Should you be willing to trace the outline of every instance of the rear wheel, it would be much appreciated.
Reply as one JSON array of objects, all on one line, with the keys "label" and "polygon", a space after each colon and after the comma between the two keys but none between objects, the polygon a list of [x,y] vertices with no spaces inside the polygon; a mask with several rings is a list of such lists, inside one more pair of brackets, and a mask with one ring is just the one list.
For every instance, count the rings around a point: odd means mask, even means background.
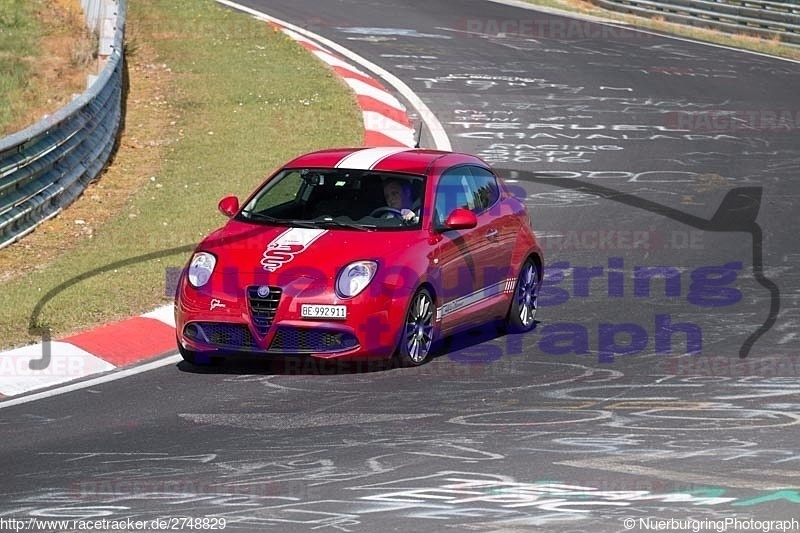
[{"label": "rear wheel", "polygon": [[435,308],[433,299],[429,291],[421,287],[412,298],[405,318],[397,352],[397,356],[402,366],[415,366],[423,364],[428,358],[432,351],[434,330],[434,312]]},{"label": "rear wheel", "polygon": [[537,304],[539,277],[539,272],[530,257],[524,262],[517,279],[512,300],[506,320],[507,329],[511,332],[518,333],[530,331],[535,325],[535,316],[537,308]]}]

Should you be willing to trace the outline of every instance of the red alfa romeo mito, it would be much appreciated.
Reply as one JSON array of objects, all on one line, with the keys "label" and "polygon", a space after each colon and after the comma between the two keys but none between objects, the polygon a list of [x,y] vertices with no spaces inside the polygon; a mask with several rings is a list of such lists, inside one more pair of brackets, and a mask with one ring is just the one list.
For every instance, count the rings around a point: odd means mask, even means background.
[{"label": "red alfa romeo mito", "polygon": [[218,207],[231,220],[200,243],[181,276],[175,301],[176,328],[179,351],[186,361],[200,364],[219,354],[246,353],[259,356],[303,354],[319,358],[387,358],[395,355],[403,365],[420,365],[427,360],[437,339],[460,329],[502,318],[511,331],[524,332],[533,328],[544,261],[525,206],[481,159],[467,154],[395,147],[323,150],[298,157],[273,174],[241,204],[236,197],[225,197]]}]

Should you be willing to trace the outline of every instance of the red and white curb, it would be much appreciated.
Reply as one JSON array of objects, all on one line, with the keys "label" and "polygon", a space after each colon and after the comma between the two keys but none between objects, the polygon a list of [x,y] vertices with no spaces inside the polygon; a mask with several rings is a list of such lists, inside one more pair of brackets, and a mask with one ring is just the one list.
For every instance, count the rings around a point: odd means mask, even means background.
[{"label": "red and white curb", "polygon": [[[148,313],[48,343],[50,361],[46,368],[37,370],[31,368],[31,362],[41,361],[46,347],[41,343],[0,352],[0,408],[105,382],[127,375],[178,362],[181,356],[163,357],[177,352],[173,305],[166,305]],[[287,23],[225,0],[216,0],[222,4],[239,9],[270,23],[303,46],[333,69],[355,93],[362,112],[365,132],[363,146],[414,146],[415,136],[404,106],[375,78],[353,64],[368,65],[391,83],[420,113],[429,130],[438,149],[450,150],[450,143],[442,127],[424,103],[397,78],[343,47]]]},{"label": "red and white curb", "polygon": [[45,355],[45,346],[41,343],[25,346],[0,353],[0,397],[15,396],[32,391],[48,388],[136,364],[148,359],[176,351],[175,327],[172,304],[151,312],[48,343],[49,363],[43,370],[31,369],[31,361],[36,365]]},{"label": "red and white curb", "polygon": [[379,82],[374,78],[310,39],[292,30],[275,24],[283,33],[296,41],[329,66],[355,93],[362,112],[365,134],[363,141],[364,146],[399,146],[412,147],[415,143],[414,130],[411,125],[404,106]]}]

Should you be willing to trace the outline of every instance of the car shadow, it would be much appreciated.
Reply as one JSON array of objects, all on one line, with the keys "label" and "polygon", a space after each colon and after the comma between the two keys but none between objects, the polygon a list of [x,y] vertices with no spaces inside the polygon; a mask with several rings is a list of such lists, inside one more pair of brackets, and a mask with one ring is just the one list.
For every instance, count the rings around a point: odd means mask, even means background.
[{"label": "car shadow", "polygon": [[[212,358],[209,364],[192,364],[182,360],[175,366],[182,372],[198,374],[239,375],[333,375],[364,374],[395,371],[402,372],[431,365],[448,364],[486,364],[497,360],[505,355],[520,355],[520,351],[516,349],[510,354],[509,346],[521,346],[521,338],[535,331],[539,321],[531,332],[520,334],[507,333],[502,323],[498,321],[475,326],[448,336],[438,342],[428,362],[420,367],[402,367],[395,358],[354,360],[320,359],[309,356],[267,356],[258,354],[236,353]],[[504,345],[502,339],[508,340]]]}]

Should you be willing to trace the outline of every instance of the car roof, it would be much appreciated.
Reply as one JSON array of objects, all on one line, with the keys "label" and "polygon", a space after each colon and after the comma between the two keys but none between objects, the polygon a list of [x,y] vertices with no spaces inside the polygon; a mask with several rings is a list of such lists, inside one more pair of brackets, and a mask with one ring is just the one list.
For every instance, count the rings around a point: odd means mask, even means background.
[{"label": "car roof", "polygon": [[290,168],[331,168],[354,169],[409,173],[423,175],[428,173],[428,169],[436,162],[444,163],[448,166],[468,163],[488,167],[486,163],[472,155],[446,151],[400,147],[364,147],[362,148],[341,148],[317,151],[297,157],[284,166]]}]

